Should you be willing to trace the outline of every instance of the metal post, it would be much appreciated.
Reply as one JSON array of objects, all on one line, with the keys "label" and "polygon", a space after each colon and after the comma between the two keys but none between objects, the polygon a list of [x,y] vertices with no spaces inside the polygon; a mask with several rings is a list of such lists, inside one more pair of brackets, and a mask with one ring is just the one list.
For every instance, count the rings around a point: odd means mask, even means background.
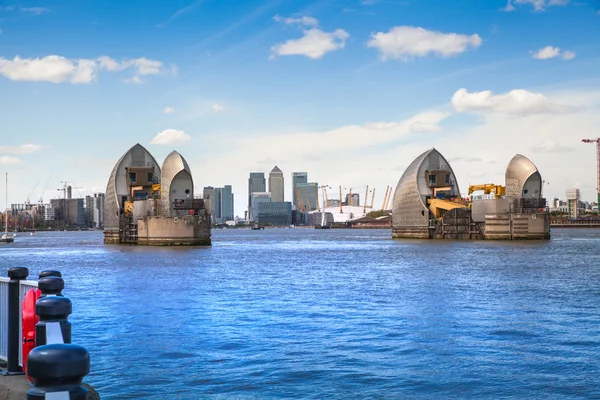
[{"label": "metal post", "polygon": [[7,368],[3,375],[14,375],[23,374],[22,368],[19,365],[19,350],[21,343],[20,321],[21,317],[20,306],[20,281],[26,279],[29,273],[28,269],[23,267],[16,267],[8,269],[8,276],[10,279],[8,286],[8,331],[7,364]]},{"label": "metal post", "polygon": [[39,317],[39,321],[36,325],[36,333],[35,337],[36,343],[36,347],[56,343],[71,343],[71,324],[68,320],[68,316],[72,313],[72,303],[68,298],[60,296],[50,296],[46,297],[41,297],[36,303],[36,313]]},{"label": "metal post", "polygon": [[35,348],[30,352],[28,362],[28,372],[34,381],[34,386],[27,394],[27,400],[39,399],[76,400],[88,400],[88,390],[82,386],[83,377],[90,372],[90,359],[88,351],[82,346],[70,344],[49,344]]},{"label": "metal post", "polygon": [[39,273],[39,279],[50,276],[62,277],[62,275],[60,271],[52,270],[46,270]]},{"label": "metal post", "polygon": [[38,288],[41,292],[40,298],[50,296],[62,296],[62,291],[64,288],[64,282],[62,278],[57,276],[49,276],[41,278],[38,282]]}]

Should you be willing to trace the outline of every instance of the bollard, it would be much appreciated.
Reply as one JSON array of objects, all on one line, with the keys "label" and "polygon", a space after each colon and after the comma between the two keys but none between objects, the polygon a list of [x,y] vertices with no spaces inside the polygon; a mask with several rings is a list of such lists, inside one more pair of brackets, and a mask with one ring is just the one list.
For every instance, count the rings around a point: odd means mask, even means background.
[{"label": "bollard", "polygon": [[62,275],[60,271],[52,270],[46,270],[39,273],[39,278],[37,279],[41,279],[45,277],[51,276],[62,277]]},{"label": "bollard", "polygon": [[62,296],[62,291],[64,288],[64,281],[62,277],[54,276],[48,276],[41,278],[38,282],[38,288],[41,292],[40,298],[48,296]]},{"label": "bollard", "polygon": [[21,319],[20,306],[20,281],[26,279],[29,273],[28,269],[23,267],[15,267],[8,270],[8,276],[10,279],[8,286],[8,329],[7,368],[3,375],[14,375],[23,373],[22,369],[19,365],[19,351],[21,344],[20,319]]},{"label": "bollard", "polygon": [[68,298],[60,296],[50,296],[37,299],[39,300],[36,303],[36,313],[39,318],[39,322],[36,325],[35,341],[36,347],[48,344],[63,343],[71,343],[71,324],[68,320],[68,316],[72,313],[72,303]]},{"label": "bollard", "polygon": [[27,394],[27,400],[39,399],[74,400],[88,400],[88,390],[82,386],[83,377],[90,372],[90,359],[88,351],[82,346],[70,344],[49,344],[37,347],[30,352],[28,364],[28,373],[33,378],[34,386]]}]

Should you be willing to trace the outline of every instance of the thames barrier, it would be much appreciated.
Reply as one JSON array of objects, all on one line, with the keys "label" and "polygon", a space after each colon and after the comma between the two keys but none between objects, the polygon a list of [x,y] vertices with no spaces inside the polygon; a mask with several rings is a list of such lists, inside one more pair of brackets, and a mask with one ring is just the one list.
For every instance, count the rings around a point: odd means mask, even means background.
[{"label": "thames barrier", "polygon": [[166,158],[161,168],[153,156],[139,143],[129,149],[116,163],[110,175],[106,190],[105,203],[104,244],[203,246],[211,245],[211,226],[209,213],[203,199],[194,196],[194,184],[190,167],[181,154],[173,150]]},{"label": "thames barrier", "polygon": [[505,173],[505,185],[487,184],[470,186],[468,193],[481,190],[488,195],[477,198],[461,198],[458,181],[450,164],[439,151],[433,148],[421,154],[410,164],[401,177],[394,193],[392,213],[392,237],[396,239],[405,238],[424,239],[523,240],[550,240],[550,220],[545,198],[542,197],[543,180],[536,166],[525,156],[517,154],[510,160]]}]

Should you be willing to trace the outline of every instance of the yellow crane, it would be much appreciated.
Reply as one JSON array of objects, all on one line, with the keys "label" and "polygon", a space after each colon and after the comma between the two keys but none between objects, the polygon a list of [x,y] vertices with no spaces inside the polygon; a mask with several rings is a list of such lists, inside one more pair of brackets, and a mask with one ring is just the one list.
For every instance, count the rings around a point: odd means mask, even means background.
[{"label": "yellow crane", "polygon": [[384,200],[382,206],[382,210],[386,210],[391,196],[391,189],[393,189],[389,186],[386,186],[386,191],[384,196]]},{"label": "yellow crane", "polygon": [[319,212],[321,211],[319,201],[318,191],[317,186],[313,186],[315,198],[317,209],[318,213]]},{"label": "yellow crane", "polygon": [[300,193],[300,189],[297,185],[296,187],[296,193],[297,205],[299,210],[305,212],[306,210],[305,206]]},{"label": "yellow crane", "polygon": [[308,188],[305,188],[305,192],[306,202],[307,207],[306,212],[310,212],[311,210],[311,205],[308,193]]},{"label": "yellow crane", "polygon": [[496,198],[500,198],[505,195],[506,188],[503,186],[491,183],[489,184],[477,184],[469,186],[468,195],[470,196],[473,192],[478,191],[482,191],[486,194],[494,193]]},{"label": "yellow crane", "polygon": [[392,186],[389,186],[389,191],[387,201],[385,206],[385,210],[388,210],[392,199]]},{"label": "yellow crane", "polygon": [[[324,202],[324,210],[323,210],[325,213],[325,210],[328,206],[328,198],[326,189],[331,187],[327,186],[329,185],[323,185],[319,187],[322,191],[322,194]],[[318,197],[317,198],[318,200]]]}]

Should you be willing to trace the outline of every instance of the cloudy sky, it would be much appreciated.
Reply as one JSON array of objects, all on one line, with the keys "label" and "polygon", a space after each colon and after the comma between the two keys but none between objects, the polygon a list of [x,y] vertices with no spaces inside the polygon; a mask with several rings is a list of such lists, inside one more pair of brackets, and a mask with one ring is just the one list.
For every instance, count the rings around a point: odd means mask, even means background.
[{"label": "cloudy sky", "polygon": [[527,156],[537,165],[546,183],[545,196],[564,198],[566,188],[580,187],[584,200],[594,200],[596,188],[595,145],[581,143],[581,139],[600,137],[600,2],[593,0],[454,0],[291,0],[107,2],[33,1],[0,1],[0,170],[9,172],[9,203],[22,203],[37,185],[29,200],[38,201],[47,182],[44,201],[61,194],[57,190],[65,180],[77,188],[74,195],[104,191],[111,167],[128,148],[139,141],[161,162],[172,149],[180,151],[192,167],[197,193],[205,186],[233,185],[236,214],[243,215],[247,199],[247,178],[250,171],[269,171],[278,164],[286,179],[286,198],[291,200],[291,172],[308,171],[309,180],[362,193],[367,185],[376,189],[375,205],[382,203],[386,185],[395,185],[409,162],[425,150],[434,146],[451,161],[463,193],[470,183],[503,183],[506,165],[517,152]]}]

